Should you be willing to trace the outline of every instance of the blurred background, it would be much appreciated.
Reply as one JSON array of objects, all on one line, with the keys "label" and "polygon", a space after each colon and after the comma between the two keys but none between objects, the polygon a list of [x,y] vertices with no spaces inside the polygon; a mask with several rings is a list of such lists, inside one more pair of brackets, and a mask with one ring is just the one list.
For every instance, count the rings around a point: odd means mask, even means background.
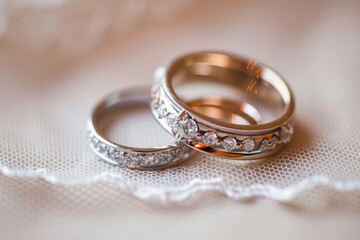
[{"label": "blurred background", "polygon": [[[0,239],[142,239],[147,238],[170,239],[241,239],[360,239],[359,150],[360,142],[358,122],[360,115],[358,94],[360,73],[360,1],[284,1],[187,0],[177,1],[151,0],[0,0],[0,168]],[[201,50],[227,51],[256,58],[280,72],[287,80],[295,93],[297,102],[297,121],[301,127],[290,152],[298,164],[284,163],[280,169],[281,176],[289,188],[295,184],[286,178],[286,174],[296,175],[300,179],[319,173],[332,179],[334,188],[309,186],[308,191],[286,201],[261,196],[248,198],[235,201],[231,194],[218,189],[206,195],[196,196],[183,203],[160,204],[156,201],[142,201],[128,193],[139,187],[130,185],[143,175],[130,176],[131,184],[122,182],[120,190],[116,183],[108,184],[102,183],[53,185],[50,179],[44,180],[45,172],[33,178],[26,170],[44,169],[61,180],[93,175],[96,164],[89,167],[87,161],[91,156],[84,141],[84,126],[89,110],[102,96],[116,89],[151,84],[154,69],[185,53]],[[271,167],[252,170],[265,179],[277,174]],[[153,143],[162,139],[146,136],[144,140]],[[343,190],[338,183],[352,182]],[[256,185],[260,182],[254,177],[250,181]],[[317,140],[320,144],[310,147]],[[14,169],[22,174],[14,174]]]}]

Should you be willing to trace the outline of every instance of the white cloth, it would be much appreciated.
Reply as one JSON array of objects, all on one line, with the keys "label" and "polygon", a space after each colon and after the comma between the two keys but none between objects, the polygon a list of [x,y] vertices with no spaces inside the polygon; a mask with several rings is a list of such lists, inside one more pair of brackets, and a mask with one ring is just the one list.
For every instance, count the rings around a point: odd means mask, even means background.
[{"label": "white cloth", "polygon": [[[287,223],[286,219],[294,219],[316,236],[337,239],[345,233],[349,240],[359,234],[353,220],[359,216],[335,216],[346,225],[343,229],[327,228],[329,233],[316,230],[302,219],[293,217],[291,211],[297,209],[322,211],[330,206],[357,213],[359,212],[360,166],[360,108],[359,91],[360,29],[357,25],[360,21],[360,7],[358,2],[244,2],[220,2],[199,2],[175,21],[156,25],[141,25],[121,38],[105,39],[100,46],[90,52],[74,56],[47,51],[37,52],[17,51],[15,47],[2,47],[0,57],[0,134],[1,194],[2,215],[0,224],[5,240],[10,236],[51,239],[60,238],[68,228],[80,237],[114,236],[116,223],[129,225],[129,230],[139,225],[149,231],[153,225],[151,216],[165,225],[179,215],[179,228],[188,227],[201,236],[194,226],[204,221],[215,227],[215,220],[204,220],[211,215],[217,216],[230,226],[238,224],[235,214],[255,215],[260,221],[257,231],[270,231],[267,223],[296,229],[296,224]],[[265,163],[247,164],[203,156],[179,167],[155,172],[134,171],[118,168],[98,160],[88,148],[86,140],[86,121],[91,107],[102,97],[115,89],[152,83],[153,69],[188,51],[208,49],[227,51],[254,57],[281,73],[293,89],[297,101],[294,142],[271,161]],[[147,114],[135,113],[128,116],[114,130],[113,137],[134,145],[140,138],[144,145],[157,145],[172,139]],[[256,199],[260,197],[286,203],[289,212],[278,211],[280,206],[266,202],[245,204],[226,200],[222,195],[235,199]],[[186,202],[187,206],[177,204],[170,209],[154,206],[159,202],[175,202]],[[231,227],[221,226],[217,236],[239,232]],[[136,231],[125,230],[124,235],[142,236]],[[336,225],[335,217],[327,220],[328,226]],[[264,207],[267,213],[278,217],[278,221],[261,212]],[[215,229],[203,235],[213,239]],[[135,198],[152,202],[148,207]],[[281,237],[294,237],[288,230]],[[169,226],[169,231],[176,229],[176,224]],[[165,229],[163,237],[172,236]],[[185,223],[190,216],[195,218],[190,222]],[[216,191],[222,194],[203,194]],[[246,228],[246,219],[240,224]],[[250,223],[257,224],[254,218]],[[195,197],[195,201],[186,201]]]}]

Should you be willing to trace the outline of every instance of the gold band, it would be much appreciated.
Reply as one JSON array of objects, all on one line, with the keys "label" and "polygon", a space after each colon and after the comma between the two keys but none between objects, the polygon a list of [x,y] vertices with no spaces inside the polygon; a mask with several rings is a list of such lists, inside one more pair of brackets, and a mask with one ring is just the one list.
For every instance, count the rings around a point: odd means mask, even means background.
[{"label": "gold band", "polygon": [[[152,110],[155,116],[163,127],[174,136],[201,152],[223,157],[238,159],[257,159],[269,156],[279,151],[285,144],[290,142],[293,132],[293,128],[290,122],[294,112],[295,105],[293,95],[287,84],[276,72],[254,60],[223,53],[214,53],[203,52],[187,55],[177,59],[169,65],[168,69],[158,70],[157,81],[153,89],[152,100]],[[175,78],[181,71],[198,76],[214,77],[219,81],[243,90],[253,91],[255,86],[264,86],[268,89],[272,89],[280,96],[283,108],[281,114],[274,120],[267,122],[256,121],[257,125],[253,122],[249,125],[227,122],[222,119],[207,115],[194,109],[191,105],[178,96],[175,90]],[[219,104],[224,104],[223,110],[230,109],[232,104],[222,99]],[[256,94],[265,98],[269,90],[264,90]],[[247,114],[254,119],[256,114]]]}]

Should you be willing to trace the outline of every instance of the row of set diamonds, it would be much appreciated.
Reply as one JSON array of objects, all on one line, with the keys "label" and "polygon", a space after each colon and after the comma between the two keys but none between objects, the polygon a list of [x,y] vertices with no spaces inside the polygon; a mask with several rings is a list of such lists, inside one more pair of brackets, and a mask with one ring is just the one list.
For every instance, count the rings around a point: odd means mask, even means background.
[{"label": "row of set diamonds", "polygon": [[142,168],[167,165],[174,164],[189,156],[189,149],[185,147],[180,147],[153,153],[141,153],[127,152],[115,147],[109,145],[103,142],[95,136],[94,136],[90,130],[88,132],[88,139],[89,143],[94,150],[98,153],[114,162],[118,163],[119,165],[126,166],[131,169]]},{"label": "row of set diamonds", "polygon": [[175,114],[168,111],[163,103],[161,103],[159,99],[154,99],[156,104],[154,109],[157,115],[160,119],[164,118],[168,126],[176,136],[179,139],[184,139],[188,140],[197,139],[202,140],[201,142],[207,145],[216,147],[220,147],[228,151],[237,150],[243,151],[251,153],[253,151],[259,150],[263,152],[274,149],[278,144],[285,143],[289,143],[291,139],[293,133],[293,129],[290,125],[286,125],[286,129],[290,129],[288,131],[281,129],[278,133],[278,135],[274,133],[270,137],[266,136],[261,139],[256,147],[256,140],[250,137],[243,140],[239,140],[235,137],[229,136],[220,138],[215,132],[209,131],[204,132],[200,131],[198,123],[193,119],[186,113],[180,114],[183,116],[180,117]]}]

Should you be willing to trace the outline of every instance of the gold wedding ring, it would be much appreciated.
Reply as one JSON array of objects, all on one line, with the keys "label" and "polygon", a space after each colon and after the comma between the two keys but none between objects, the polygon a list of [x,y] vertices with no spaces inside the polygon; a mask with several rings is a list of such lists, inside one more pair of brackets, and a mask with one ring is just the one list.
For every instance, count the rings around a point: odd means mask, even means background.
[{"label": "gold wedding ring", "polygon": [[[291,90],[281,76],[268,67],[254,60],[229,54],[212,52],[201,52],[183,56],[172,62],[167,68],[161,67],[156,72],[155,83],[152,89],[152,101],[151,108],[154,115],[163,128],[179,140],[200,152],[221,157],[236,159],[259,159],[268,157],[278,152],[291,140],[293,133],[292,119],[295,107],[294,98]],[[177,90],[183,84],[191,84],[190,75],[200,77],[206,77],[218,83],[226,85],[241,92],[238,96],[249,97],[243,101],[231,98],[227,98],[226,93],[219,97],[200,96],[190,101],[181,97]],[[276,110],[276,116],[269,120],[268,116],[272,111],[272,99],[279,99],[280,110]],[[239,122],[233,119],[227,119],[227,113],[244,119],[246,123]],[[180,80],[178,75],[186,76]]]}]

